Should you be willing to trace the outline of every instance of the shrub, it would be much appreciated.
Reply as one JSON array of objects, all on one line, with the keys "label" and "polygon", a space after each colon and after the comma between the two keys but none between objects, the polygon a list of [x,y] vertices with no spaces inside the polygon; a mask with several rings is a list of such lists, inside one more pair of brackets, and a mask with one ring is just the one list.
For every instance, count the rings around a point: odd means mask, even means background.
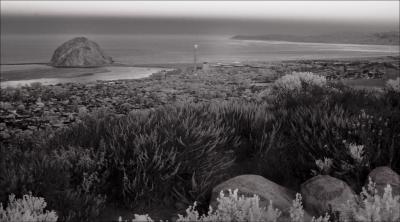
[{"label": "shrub", "polygon": [[289,211],[291,220],[293,222],[302,222],[304,219],[304,210],[302,204],[302,198],[300,194],[298,192],[296,195],[296,199],[294,200],[293,201]]},{"label": "shrub", "polygon": [[[266,209],[260,208],[259,203],[260,198],[256,195],[250,197],[238,196],[238,191],[237,189],[233,191],[228,189],[228,196],[225,196],[222,190],[218,199],[217,197],[218,207],[214,211],[210,205],[208,214],[202,215],[196,210],[196,202],[186,210],[186,216],[178,215],[178,221],[182,222],[197,221],[260,221],[264,220],[274,222],[280,217],[281,213],[278,209],[274,209],[271,201],[265,214],[261,213]],[[147,215],[139,215],[135,214],[135,218],[131,221],[154,221]],[[123,221],[121,216],[118,221]]]},{"label": "shrub", "polygon": [[258,104],[247,102],[239,102],[235,103],[226,103],[210,106],[211,115],[215,115],[215,117],[222,125],[231,130],[230,133],[240,138],[242,144],[241,149],[237,149],[236,156],[241,159],[246,159],[257,155],[262,151],[267,153],[268,149],[272,148],[273,144],[270,144],[271,132],[279,126],[274,126],[275,116],[270,112],[267,104]]},{"label": "shrub", "polygon": [[386,88],[391,91],[400,92],[400,77],[396,78],[395,80],[389,79],[386,83]]},{"label": "shrub", "polygon": [[400,139],[400,110],[395,109],[388,111],[384,110],[380,112],[363,110],[360,111],[351,122],[351,126],[349,130],[348,140],[349,140],[355,143],[364,145],[364,158],[367,160],[363,163],[368,164],[369,169],[376,168],[374,167],[385,165],[391,166],[395,171],[399,172],[400,168],[400,151],[399,147]]},{"label": "shrub", "polygon": [[64,191],[53,192],[52,195],[48,195],[52,202],[48,204],[55,207],[54,208],[60,215],[60,221],[83,221],[87,222],[94,221],[99,216],[100,212],[104,209],[105,205],[105,200],[104,196],[92,193],[85,192],[82,188],[77,188],[73,189],[71,188]]},{"label": "shrub", "polygon": [[[319,174],[325,175],[323,174],[329,174],[331,172],[333,163],[332,159],[328,158],[325,157],[323,160],[319,159],[315,161],[315,163],[318,169]],[[317,174],[316,172],[313,174]]]},{"label": "shrub", "polygon": [[386,108],[387,105],[385,105],[383,100],[384,96],[379,92],[356,89],[350,87],[342,86],[337,90],[333,90],[329,93],[327,101],[325,104],[329,107],[340,106],[347,112],[351,115],[358,115],[361,109],[366,109],[373,110],[379,112]]},{"label": "shrub", "polygon": [[38,89],[42,88],[42,83],[38,82],[33,82],[30,84],[30,88],[34,89]]},{"label": "shrub", "polygon": [[378,195],[378,193],[372,180],[370,178],[367,188],[364,187],[359,197],[359,203],[348,203],[349,212],[342,212],[342,219],[348,221],[366,222],[383,221],[400,221],[400,195],[394,196],[392,194],[392,189],[390,185],[387,185],[382,196]]},{"label": "shrub", "polygon": [[225,194],[221,190],[220,196],[217,200],[218,204],[218,208],[214,211],[211,206],[207,215],[200,216],[195,207],[196,207],[196,203],[192,206],[189,207],[186,211],[187,216],[178,215],[179,219],[177,221],[187,222],[192,221],[260,221],[265,220],[273,222],[277,221],[281,213],[278,209],[273,209],[272,202],[270,202],[267,213],[263,219],[262,213],[265,209],[260,208],[259,203],[259,197],[255,195],[251,197],[238,196],[238,191],[237,189],[233,191],[228,189],[228,196],[223,195]]},{"label": "shrub", "polygon": [[[267,210],[259,206],[259,197],[255,195],[251,197],[238,196],[238,189],[233,191],[228,189],[228,196],[225,196],[222,190],[218,199],[217,197],[218,206],[215,211],[210,206],[207,214],[201,215],[196,209],[196,203],[188,208],[185,216],[179,215],[178,221],[186,222],[187,221],[277,221],[282,214],[278,209],[274,209],[271,201]],[[378,195],[375,185],[370,179],[367,188],[364,187],[363,190],[358,198],[359,202],[348,202],[344,212],[338,212],[340,216],[339,221],[345,221],[367,222],[384,221],[400,221],[400,195],[393,196],[391,186],[388,184],[382,196]],[[300,194],[296,194],[296,199],[293,201],[289,211],[291,222],[300,222],[304,221],[304,211]],[[310,221],[314,222],[326,222],[330,221],[330,217],[327,212],[325,215],[317,218],[313,217]],[[134,221],[154,221],[147,215],[135,215]],[[122,221],[121,217],[118,221]]]},{"label": "shrub", "polygon": [[16,199],[12,193],[9,197],[9,202],[7,208],[3,209],[2,203],[0,203],[0,221],[7,222],[11,222],[22,221],[26,222],[30,221],[35,222],[55,222],[58,218],[55,211],[47,211],[49,210],[44,211],[47,205],[44,199],[40,197],[35,197],[31,194],[23,195],[22,199]]},{"label": "shrub", "polygon": [[289,162],[281,160],[285,158],[281,151],[284,142],[284,137],[282,133],[282,125],[280,121],[280,117],[281,113],[274,113],[271,109],[270,104],[264,103],[259,103],[236,101],[234,102],[224,103],[212,106],[211,115],[216,115],[216,118],[220,120],[224,127],[230,130],[230,134],[238,139],[239,144],[234,150],[234,154],[236,158],[234,166],[230,170],[230,177],[242,174],[258,174],[270,179],[275,182],[280,183],[286,180],[289,181],[290,169],[286,166]]},{"label": "shrub", "polygon": [[[84,149],[92,149],[96,152],[104,152],[108,174],[109,182],[102,186],[110,200],[122,200],[129,205],[133,203],[157,201],[166,197],[171,198],[171,192],[182,201],[190,201],[204,199],[216,183],[221,179],[224,171],[232,165],[234,158],[228,151],[234,150],[238,139],[230,135],[231,130],[222,125],[222,119],[217,119],[215,114],[209,113],[211,108],[207,105],[191,106],[184,105],[174,107],[168,106],[152,111],[145,111],[133,113],[127,116],[119,117],[105,112],[101,112],[87,117],[80,123],[57,134],[48,142],[49,146],[58,147],[67,146],[80,147]],[[100,142],[104,144],[103,148],[100,147]]]},{"label": "shrub", "polygon": [[[57,211],[60,220],[78,221],[93,220],[106,203],[122,203],[126,205],[147,204],[160,201],[171,202],[178,200],[189,204],[197,201],[200,212],[207,207],[211,189],[226,178],[242,174],[259,174],[279,184],[294,188],[311,176],[310,171],[320,166],[320,172],[332,175],[345,180],[357,190],[365,179],[370,168],[382,165],[389,165],[398,173],[400,169],[400,151],[398,147],[400,139],[400,111],[395,92],[372,93],[352,90],[343,87],[337,90],[327,83],[322,87],[322,81],[307,80],[299,95],[289,94],[279,97],[272,104],[264,101],[248,102],[242,100],[220,103],[178,104],[158,108],[154,110],[131,111],[129,115],[117,115],[111,111],[101,110],[89,115],[82,116],[82,120],[58,131],[50,131],[38,134],[29,140],[19,140],[0,148],[0,199],[4,202],[10,193],[20,195],[30,191],[44,197],[51,208]],[[352,155],[350,145],[363,144],[363,155]]]},{"label": "shrub", "polygon": [[327,81],[325,77],[323,76],[316,75],[312,73],[308,72],[293,72],[292,74],[286,75],[275,81],[273,87],[276,92],[282,94],[296,94],[315,86],[318,87],[324,87],[327,85]]},{"label": "shrub", "polygon": [[[184,216],[178,214],[178,222],[192,222],[200,221],[198,222],[236,221],[262,221],[273,222],[280,221],[280,217],[282,213],[279,209],[273,208],[273,204],[271,200],[266,209],[259,206],[259,196],[255,195],[252,197],[238,196],[238,188],[233,191],[228,189],[228,196],[224,196],[224,191],[220,191],[220,195],[217,199],[218,204],[217,209],[213,210],[211,205],[207,214],[200,215],[200,214],[196,209],[196,202],[186,210],[186,215]],[[296,198],[290,208],[290,222],[300,222],[304,221],[304,211],[301,200],[301,195],[296,193]],[[330,218],[328,214],[316,218],[312,216],[311,222],[328,222]],[[131,221],[154,221],[147,215],[139,215],[135,214],[135,218]],[[123,221],[120,216],[119,221]]]},{"label": "shrub", "polygon": [[[135,214],[134,213],[135,218],[130,221],[133,222],[153,222],[153,221],[148,215],[148,214],[143,215]],[[118,222],[123,222],[122,217],[119,217],[118,220]],[[125,220],[123,221],[127,222],[129,221]]]},{"label": "shrub", "polygon": [[[294,73],[286,75],[275,81],[270,90],[268,89],[264,91],[270,91],[270,92],[261,92],[260,94],[262,98],[266,98],[267,102],[274,104],[274,106],[279,108],[283,107],[287,109],[291,109],[293,107],[302,106],[312,104],[317,104],[325,101],[329,96],[332,92],[332,89],[328,83],[325,77],[316,75],[311,73],[303,72],[294,72]],[[270,94],[266,96],[267,93]]]},{"label": "shrub", "polygon": [[[30,191],[38,194],[46,199],[49,206],[57,212],[58,216],[61,221],[86,221],[94,219],[102,208],[104,203],[104,197],[97,194],[97,191],[90,187],[90,174],[91,165],[86,163],[95,162],[92,160],[87,161],[88,154],[79,149],[74,150],[75,155],[71,155],[71,151],[61,155],[57,154],[52,151],[46,151],[42,145],[41,146],[25,147],[23,149],[17,146],[1,147],[0,157],[0,196],[2,201],[5,201],[5,196],[10,193],[26,193]],[[85,172],[88,172],[87,178],[84,177]],[[64,153],[61,149],[56,153]]]},{"label": "shrub", "polygon": [[23,101],[25,98],[27,94],[26,90],[24,88],[16,87],[8,87],[0,89],[1,91],[0,95],[1,97],[1,101]]},{"label": "shrub", "polygon": [[[277,152],[281,152],[281,162],[288,163],[288,170],[293,178],[298,178],[301,182],[310,178],[312,169],[315,169],[315,160],[326,158],[330,158],[334,163],[351,158],[345,151],[345,146],[342,141],[347,137],[348,130],[350,127],[351,117],[340,107],[336,107],[330,111],[321,106],[313,107],[305,106],[296,108],[286,113],[280,117],[283,138],[284,144]],[[333,172],[337,170],[335,164],[331,167]]]}]

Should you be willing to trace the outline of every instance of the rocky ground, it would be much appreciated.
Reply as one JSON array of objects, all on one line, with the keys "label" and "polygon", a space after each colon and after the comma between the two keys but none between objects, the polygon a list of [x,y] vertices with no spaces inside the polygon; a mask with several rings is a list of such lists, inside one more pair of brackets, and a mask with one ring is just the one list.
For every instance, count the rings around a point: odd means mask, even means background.
[{"label": "rocky ground", "polygon": [[136,109],[149,109],[168,104],[185,102],[218,101],[239,99],[258,100],[260,91],[268,87],[278,77],[294,71],[308,71],[323,75],[330,79],[338,80],[347,79],[380,79],[395,78],[400,70],[400,57],[386,57],[382,58],[351,60],[310,60],[267,63],[225,64],[212,64],[204,70],[200,69],[194,74],[189,67],[181,67],[164,75],[159,73],[148,78],[137,80],[100,81],[89,84],[70,83],[47,86],[43,86],[39,84],[33,84],[28,87],[1,89],[0,116],[0,138],[4,141],[8,141],[21,135],[30,134],[37,130],[49,128],[54,129],[73,123],[86,113],[99,109],[110,109],[119,114],[125,114]]},{"label": "rocky ground", "polygon": [[341,79],[381,79],[398,77],[400,65],[400,57],[386,57],[366,59],[332,60],[311,60],[293,61],[283,62],[274,69],[281,74],[293,71],[309,71],[317,74],[326,76],[327,78],[336,80]]}]

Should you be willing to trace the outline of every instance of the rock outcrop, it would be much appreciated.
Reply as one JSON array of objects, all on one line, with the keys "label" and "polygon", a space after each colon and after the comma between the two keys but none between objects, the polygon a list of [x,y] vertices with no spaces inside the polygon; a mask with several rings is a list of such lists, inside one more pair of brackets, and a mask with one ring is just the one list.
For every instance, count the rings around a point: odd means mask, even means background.
[{"label": "rock outcrop", "polygon": [[333,177],[326,175],[319,175],[310,179],[301,185],[301,194],[303,198],[303,202],[306,210],[310,213],[315,216],[323,215],[328,212],[330,208],[334,211],[343,211],[343,209],[347,203],[347,201],[355,201],[355,194],[353,190],[343,181]]},{"label": "rock outcrop", "polygon": [[84,37],[77,37],[66,42],[56,49],[52,57],[50,64],[55,67],[94,67],[103,66],[109,64],[113,62],[112,58],[104,54],[99,45],[96,43]]},{"label": "rock outcrop", "polygon": [[[378,167],[376,168],[370,172],[368,177],[372,179],[373,182],[375,182],[377,191],[378,191],[378,194],[382,195],[384,192],[385,187],[389,184],[392,188],[392,194],[395,195],[400,195],[400,177],[398,174],[388,167]],[[366,184],[367,185],[369,181],[367,181]]]},{"label": "rock outcrop", "polygon": [[[226,191],[229,189],[233,190],[237,189],[239,190],[238,194],[243,195],[247,197],[253,197],[254,194],[260,196],[260,207],[267,207],[271,199],[274,208],[278,208],[282,213],[282,220],[285,221],[289,219],[289,215],[288,213],[292,204],[292,202],[295,198],[295,192],[290,190],[275,183],[261,176],[255,175],[241,175],[230,179],[220,184],[213,188],[211,200],[210,205],[215,209],[217,205],[217,201],[216,201],[219,196],[221,191]],[[305,222],[312,218],[306,213],[305,213]]]}]

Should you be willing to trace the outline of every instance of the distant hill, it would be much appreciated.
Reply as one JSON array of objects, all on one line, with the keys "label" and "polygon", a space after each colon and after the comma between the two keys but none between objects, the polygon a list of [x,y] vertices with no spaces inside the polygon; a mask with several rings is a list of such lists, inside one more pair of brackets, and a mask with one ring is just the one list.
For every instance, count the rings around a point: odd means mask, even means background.
[{"label": "distant hill", "polygon": [[303,42],[328,43],[368,44],[385,45],[400,45],[400,37],[399,32],[391,31],[393,32],[370,33],[372,34],[358,33],[342,33],[330,34],[307,36],[285,35],[237,35],[231,38],[233,39],[244,40],[269,40],[280,41]]}]

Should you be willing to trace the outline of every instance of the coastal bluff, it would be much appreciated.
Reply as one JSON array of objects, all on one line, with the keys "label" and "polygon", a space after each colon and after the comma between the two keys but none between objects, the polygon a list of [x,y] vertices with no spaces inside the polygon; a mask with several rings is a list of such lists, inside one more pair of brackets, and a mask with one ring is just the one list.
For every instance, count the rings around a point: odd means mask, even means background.
[{"label": "coastal bluff", "polygon": [[85,37],[76,37],[64,43],[55,50],[50,62],[50,65],[56,67],[97,67],[107,65],[113,63],[112,57],[106,55],[97,43],[88,39]]}]

